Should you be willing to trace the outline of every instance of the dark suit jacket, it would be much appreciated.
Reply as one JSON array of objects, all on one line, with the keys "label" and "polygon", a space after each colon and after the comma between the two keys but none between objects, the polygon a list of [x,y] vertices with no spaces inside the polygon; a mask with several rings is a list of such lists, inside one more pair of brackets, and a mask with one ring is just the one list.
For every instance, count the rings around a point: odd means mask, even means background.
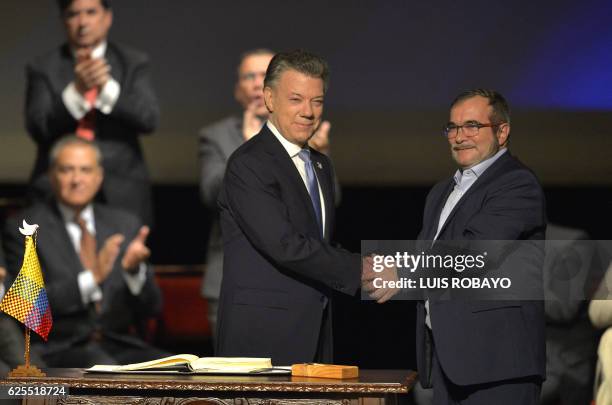
[{"label": "dark suit jacket", "polygon": [[[96,139],[102,152],[105,178],[102,190],[106,202],[110,205],[124,208],[140,216],[149,225],[152,220],[151,193],[148,173],[143,158],[138,135],[153,132],[158,123],[159,109],[149,77],[149,59],[143,52],[109,42],[105,56],[112,69],[110,74],[121,85],[121,93],[111,113],[107,115],[96,110]],[[49,165],[49,151],[54,142],[64,135],[75,132],[78,122],[69,113],[62,100],[62,92],[74,78],[74,61],[68,45],[64,45],[33,61],[27,65],[26,128],[38,147],[36,160],[31,179],[36,192],[48,196],[50,192],[45,174]]]},{"label": "dark suit jacket", "polygon": [[[210,209],[213,220],[209,237],[206,260],[206,270],[202,287],[202,293],[205,298],[218,300],[220,292],[223,266],[223,250],[217,202],[228,160],[231,155],[244,141],[242,130],[243,118],[237,114],[225,118],[202,129],[199,134],[200,188],[201,198],[205,206]],[[334,176],[334,193],[335,205],[338,206],[341,196],[340,187],[337,177]]]},{"label": "dark suit jacket", "polygon": [[[8,315],[0,312],[0,374],[6,373],[23,362],[23,335],[15,320]],[[4,288],[6,293],[12,284],[12,279],[9,275],[6,280],[0,283]],[[6,267],[3,250],[0,246],[0,267]]]},{"label": "dark suit jacket", "polygon": [[[477,384],[530,376],[545,377],[544,305],[542,301],[482,301],[430,300],[430,309],[433,339],[440,363],[447,377],[457,385]],[[443,226],[437,240],[544,240],[545,224],[545,201],[542,189],[533,173],[507,152],[484,172],[458,202]],[[454,186],[454,179],[450,178],[435,185],[427,197],[424,213],[423,228],[419,236],[419,240],[434,240],[440,215],[446,201]],[[417,305],[417,363],[422,382],[427,379],[429,361],[426,357],[426,339],[425,310],[422,302]]]},{"label": "dark suit jacket", "polygon": [[230,158],[219,200],[224,247],[224,263],[218,325],[218,356],[249,356],[272,357],[273,364],[288,364],[313,361],[318,348],[329,354],[324,360],[331,361],[331,326],[328,321],[322,325],[324,319],[329,320],[331,288],[351,295],[356,292],[360,283],[360,256],[332,247],[328,241],[334,223],[333,182],[333,167],[327,157],[315,151],[311,154],[325,201],[326,214],[324,240],[320,236],[313,206],[306,188],[294,164],[285,149],[265,125],[261,132],[239,148]]},{"label": "dark suit jacket", "polygon": [[40,261],[53,318],[53,324],[45,350],[63,350],[77,343],[87,340],[96,327],[109,337],[138,345],[140,341],[130,335],[129,330],[161,311],[161,293],[153,278],[152,270],[147,269],[147,279],[140,294],[135,296],[130,292],[126,284],[120,262],[127,245],[136,235],[141,225],[140,221],[134,216],[124,211],[99,205],[94,205],[97,246],[99,250],[107,238],[116,233],[121,233],[126,237],[111,273],[101,286],[103,294],[101,314],[96,315],[92,304],[84,305],[79,290],[77,276],[83,269],[78,255],[71,242],[60,213],[55,203],[38,203],[17,216],[8,220],[4,231],[8,269],[14,278],[21,268],[24,250],[24,237],[17,231],[23,218],[30,224],[38,224],[37,252]]}]

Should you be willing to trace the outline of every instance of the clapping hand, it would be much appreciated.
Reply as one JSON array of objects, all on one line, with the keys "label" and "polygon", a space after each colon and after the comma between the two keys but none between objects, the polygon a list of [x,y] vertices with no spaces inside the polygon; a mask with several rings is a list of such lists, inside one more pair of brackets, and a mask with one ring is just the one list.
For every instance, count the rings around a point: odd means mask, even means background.
[{"label": "clapping hand", "polygon": [[243,114],[243,121],[242,130],[244,141],[247,141],[261,131],[264,121],[254,112],[258,109],[258,105],[261,101],[257,99],[250,102],[248,106],[245,110]]},{"label": "clapping hand", "polygon": [[74,69],[75,77],[75,85],[78,92],[83,95],[89,90],[93,88],[102,88],[110,78],[110,73],[111,67],[104,58],[91,58],[90,54],[81,53],[77,55],[77,62]]},{"label": "clapping hand", "polygon": [[105,240],[103,247],[100,250],[97,256],[97,266],[92,270],[96,283],[100,284],[105,280],[112,271],[115,261],[119,255],[121,243],[123,242],[124,236],[120,234],[114,234]]},{"label": "clapping hand", "polygon": [[124,270],[131,272],[138,269],[138,266],[150,257],[150,250],[146,245],[146,240],[149,234],[150,230],[148,226],[142,226],[139,231],[136,237],[130,242],[122,259],[122,266]]},{"label": "clapping hand", "polygon": [[323,121],[317,130],[310,139],[308,143],[310,147],[322,153],[327,155],[330,150],[329,136],[329,132],[331,128],[331,125],[329,121]]}]

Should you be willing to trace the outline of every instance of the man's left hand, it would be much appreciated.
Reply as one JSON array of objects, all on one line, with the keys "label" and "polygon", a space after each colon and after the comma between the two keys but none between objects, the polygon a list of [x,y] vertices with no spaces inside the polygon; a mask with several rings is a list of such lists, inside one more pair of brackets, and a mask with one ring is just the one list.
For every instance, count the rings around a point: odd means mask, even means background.
[{"label": "man's left hand", "polygon": [[122,259],[121,263],[124,270],[132,272],[137,269],[139,265],[147,259],[150,255],[150,250],[145,244],[150,231],[149,226],[142,226],[139,231],[137,236],[130,242]]},{"label": "man's left hand", "polygon": [[309,146],[318,151],[324,154],[329,154],[330,149],[329,136],[329,132],[331,128],[331,125],[329,121],[323,121],[317,130],[314,134],[309,141]]}]

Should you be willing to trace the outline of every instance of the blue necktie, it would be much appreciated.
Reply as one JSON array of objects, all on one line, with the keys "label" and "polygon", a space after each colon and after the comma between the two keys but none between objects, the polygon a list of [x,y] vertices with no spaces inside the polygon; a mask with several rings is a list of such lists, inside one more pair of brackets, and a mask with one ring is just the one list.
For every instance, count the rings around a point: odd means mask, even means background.
[{"label": "blue necktie", "polygon": [[322,213],[319,190],[317,180],[310,156],[310,149],[302,149],[298,154],[299,158],[304,161],[305,165],[306,178],[308,191],[312,202],[319,226],[320,233],[323,237],[322,217]]}]

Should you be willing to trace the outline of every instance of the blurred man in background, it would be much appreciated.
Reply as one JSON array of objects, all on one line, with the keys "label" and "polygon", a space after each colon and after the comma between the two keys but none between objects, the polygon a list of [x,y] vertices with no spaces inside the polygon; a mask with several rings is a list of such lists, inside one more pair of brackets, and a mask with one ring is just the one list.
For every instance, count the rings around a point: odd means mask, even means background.
[{"label": "blurred man in background", "polygon": [[54,198],[34,205],[6,222],[5,241],[8,269],[13,278],[17,275],[23,261],[23,236],[17,231],[22,219],[31,224],[39,224],[37,251],[44,273],[45,284],[54,323],[47,343],[36,347],[49,367],[88,367],[94,364],[121,364],[137,362],[163,357],[168,354],[145,343],[141,337],[148,320],[161,312],[161,293],[154,280],[152,270],[147,262],[150,252],[145,244],[149,231],[134,214],[93,202],[103,180],[102,156],[95,144],[74,136],[61,139],[51,150],[49,176]]},{"label": "blurred man in background", "polygon": [[150,183],[138,137],[142,134],[151,133],[157,126],[159,114],[158,104],[149,79],[149,60],[144,53],[106,40],[113,20],[113,14],[109,0],[58,0],[59,7],[67,38],[67,43],[30,62],[27,67],[26,120],[27,130],[37,145],[37,156],[31,179],[34,197],[41,199],[51,195],[46,175],[49,164],[49,150],[56,140],[64,135],[73,133],[87,140],[96,140],[104,156],[105,181],[102,186],[101,199],[110,205],[123,208],[139,216],[147,225],[152,223],[152,207]]}]

